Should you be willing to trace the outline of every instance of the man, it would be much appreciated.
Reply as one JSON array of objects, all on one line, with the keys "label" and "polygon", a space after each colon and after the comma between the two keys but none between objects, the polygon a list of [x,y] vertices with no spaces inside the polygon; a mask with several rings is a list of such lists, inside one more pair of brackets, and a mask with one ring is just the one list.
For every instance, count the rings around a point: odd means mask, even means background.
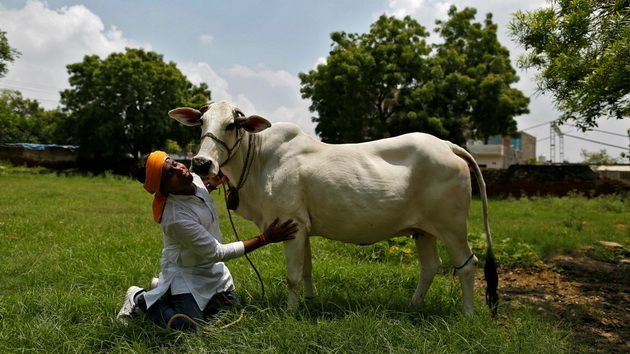
[{"label": "man", "polygon": [[267,244],[293,239],[298,225],[291,218],[280,225],[278,218],[261,235],[245,241],[222,244],[217,209],[207,189],[213,190],[224,181],[224,177],[211,178],[207,185],[184,165],[175,161],[162,151],[155,151],[141,159],[138,171],[137,178],[149,193],[154,194],[153,209],[154,220],[160,224],[163,232],[164,247],[162,253],[161,272],[155,288],[149,291],[136,286],[130,287],[127,291],[124,304],[117,317],[125,322],[138,309],[147,314],[154,323],[179,330],[196,330],[197,325],[218,312],[220,307],[238,304],[239,298],[235,291],[232,277],[228,268],[223,262],[243,255]]}]

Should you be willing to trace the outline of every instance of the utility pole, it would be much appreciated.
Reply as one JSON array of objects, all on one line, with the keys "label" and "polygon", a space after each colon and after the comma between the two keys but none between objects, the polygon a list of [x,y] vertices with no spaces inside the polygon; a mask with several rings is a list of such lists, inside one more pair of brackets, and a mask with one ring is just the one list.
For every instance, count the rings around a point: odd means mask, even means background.
[{"label": "utility pole", "polygon": [[556,121],[552,121],[550,124],[550,162],[553,163],[555,158],[555,152],[556,144],[555,146],[556,139],[556,135],[558,136],[559,140],[560,163],[564,162],[564,145],[563,134],[556,123]]}]

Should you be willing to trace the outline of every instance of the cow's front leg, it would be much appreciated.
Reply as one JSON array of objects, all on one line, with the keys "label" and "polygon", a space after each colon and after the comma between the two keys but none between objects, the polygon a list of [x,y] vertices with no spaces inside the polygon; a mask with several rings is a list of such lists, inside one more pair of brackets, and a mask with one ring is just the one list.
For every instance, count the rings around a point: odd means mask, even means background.
[{"label": "cow's front leg", "polygon": [[298,304],[299,286],[302,279],[304,267],[304,257],[307,238],[303,231],[299,231],[296,235],[295,239],[284,242],[286,274],[288,289],[288,310],[297,310]]}]

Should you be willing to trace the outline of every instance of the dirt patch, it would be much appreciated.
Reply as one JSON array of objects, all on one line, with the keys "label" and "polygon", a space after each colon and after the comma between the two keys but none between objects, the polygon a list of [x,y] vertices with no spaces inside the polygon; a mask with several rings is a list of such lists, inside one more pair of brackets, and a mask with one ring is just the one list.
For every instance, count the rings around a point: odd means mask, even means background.
[{"label": "dirt patch", "polygon": [[543,317],[551,320],[562,321],[564,327],[572,332],[577,342],[594,352],[630,353],[630,263],[627,259],[619,263],[608,263],[589,258],[586,252],[580,252],[576,255],[556,257],[545,262],[545,266],[534,269],[506,271],[500,274],[500,282],[499,289],[505,313],[509,314],[511,309],[526,306],[539,311]]}]

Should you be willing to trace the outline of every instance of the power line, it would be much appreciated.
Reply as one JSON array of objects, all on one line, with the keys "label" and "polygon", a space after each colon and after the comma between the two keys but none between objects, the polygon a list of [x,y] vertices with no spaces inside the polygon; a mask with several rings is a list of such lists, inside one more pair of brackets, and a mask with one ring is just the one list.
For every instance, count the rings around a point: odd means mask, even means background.
[{"label": "power line", "polygon": [[59,100],[47,98],[41,98],[37,97],[34,95],[24,95],[24,92],[20,91],[21,94],[22,92],[22,97],[26,99],[35,100],[33,101],[52,103],[58,105],[60,105],[61,104]]},{"label": "power line", "polygon": [[[37,97],[38,92],[40,94],[52,95],[58,97],[59,93],[62,89],[54,86],[38,84],[31,83],[22,81],[2,79],[0,82],[0,88],[2,88],[19,91],[22,94],[24,98],[33,100],[37,101],[41,103],[47,103],[54,104],[58,106],[61,104],[58,98],[45,98]],[[26,94],[25,95],[26,91],[31,92],[31,94]]]},{"label": "power line", "polygon": [[[617,136],[622,137],[628,137],[628,135],[621,134],[613,132],[610,132],[598,129],[589,129],[584,132],[588,132],[590,131],[603,133]],[[567,124],[568,126],[577,127],[577,125],[571,124]]]},{"label": "power line", "polygon": [[25,86],[13,84],[10,84],[0,83],[0,87],[3,87],[9,89],[15,89],[19,91],[28,91],[41,93],[53,95],[53,94],[56,95],[60,92],[56,91],[52,91],[44,89],[32,88]]},{"label": "power line", "polygon": [[7,79],[1,79],[0,83],[5,82],[9,84],[25,86],[29,86],[42,89],[52,89],[56,91],[60,91],[64,89],[57,86],[46,85],[37,83],[32,83],[23,81]]},{"label": "power line", "polygon": [[[622,137],[628,137],[628,135],[621,134],[597,129],[590,129],[586,131],[589,131],[598,132],[612,135]],[[553,122],[553,120],[542,123],[523,129],[519,131],[524,131],[536,128],[547,124]],[[567,126],[576,127],[576,125],[571,124],[567,124]]]},{"label": "power line", "polygon": [[630,151],[630,148],[618,146],[606,143],[600,142],[593,140],[579,137],[567,134],[562,134],[564,135],[573,138],[590,142],[594,143],[608,146],[621,149]]},{"label": "power line", "polygon": [[628,137],[628,135],[625,135],[617,133],[609,132],[601,130],[593,129],[592,130],[592,131],[604,133],[617,136],[624,137]]},{"label": "power line", "polygon": [[553,120],[551,120],[534,126],[532,126],[528,128],[522,129],[519,131],[523,131],[539,127],[545,125],[550,124],[548,123],[553,122]]}]

